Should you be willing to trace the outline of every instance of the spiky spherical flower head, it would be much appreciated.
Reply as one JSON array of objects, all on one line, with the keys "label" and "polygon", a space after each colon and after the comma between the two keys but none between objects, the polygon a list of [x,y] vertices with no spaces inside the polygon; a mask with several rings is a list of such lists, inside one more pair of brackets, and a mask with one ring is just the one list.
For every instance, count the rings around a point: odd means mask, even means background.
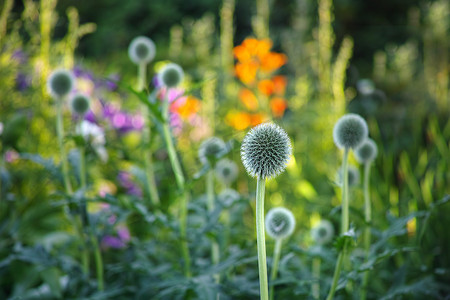
[{"label": "spiky spherical flower head", "polygon": [[327,244],[327,243],[331,242],[334,236],[334,228],[331,222],[327,220],[321,220],[319,224],[313,228],[312,227],[311,233],[312,237],[316,244],[321,245]]},{"label": "spiky spherical flower head", "polygon": [[[359,171],[355,166],[349,165],[348,168],[348,183],[350,187],[356,186],[359,184],[360,180],[360,175]],[[336,180],[338,185],[342,187],[343,185],[343,181],[342,168],[343,167],[339,168],[337,173],[336,176],[337,177]]]},{"label": "spiky spherical flower head", "polygon": [[90,99],[86,95],[79,93],[77,93],[77,94],[73,96],[70,102],[70,107],[73,113],[80,115],[82,115],[86,114],[89,109],[90,103]]},{"label": "spiky spherical flower head", "polygon": [[177,64],[173,63],[168,63],[170,64],[165,65],[158,74],[158,79],[160,83],[161,83],[168,88],[173,88],[177,86],[182,82],[184,75],[184,73],[181,67]]},{"label": "spiky spherical flower head", "polygon": [[264,123],[252,128],[249,132],[248,132],[243,141],[241,147],[241,158],[244,166],[249,175],[253,177],[268,178],[275,177],[285,170],[287,164],[290,158],[292,150],[290,140],[287,134],[282,128],[275,124],[271,123]]},{"label": "spiky spherical flower head", "polygon": [[360,116],[356,114],[346,114],[337,121],[334,127],[333,132],[333,138],[335,143],[338,148],[342,149],[346,148],[347,149],[352,148],[354,149],[361,145],[367,138],[368,134],[368,127],[366,121]]},{"label": "spiky spherical flower head", "polygon": [[355,154],[356,159],[359,163],[363,164],[371,162],[377,157],[378,151],[376,143],[371,139],[369,137],[367,140],[356,149]]},{"label": "spiky spherical flower head", "polygon": [[217,137],[212,137],[202,142],[199,149],[198,154],[200,161],[204,164],[214,163],[215,161],[225,154],[227,150],[226,145],[223,140]]},{"label": "spiky spherical flower head", "polygon": [[129,46],[128,51],[129,56],[132,62],[136,64],[147,64],[154,59],[156,52],[156,48],[154,42],[150,38],[143,36],[138,36],[132,40]]},{"label": "spiky spherical flower head", "polygon": [[228,185],[235,181],[238,175],[238,167],[235,162],[225,158],[226,159],[221,159],[216,165],[215,170],[217,178],[226,185]]},{"label": "spiky spherical flower head", "polygon": [[285,238],[289,236],[293,233],[295,226],[295,220],[294,216],[291,211],[283,207],[278,207],[272,209],[267,213],[265,221],[265,225],[268,235],[274,239],[281,239]]},{"label": "spiky spherical flower head", "polygon": [[221,202],[224,207],[230,207],[233,203],[241,198],[239,193],[236,190],[228,188],[226,189],[224,189],[218,196],[219,201]]},{"label": "spiky spherical flower head", "polygon": [[51,96],[55,98],[61,98],[67,95],[72,91],[74,84],[74,78],[73,73],[69,71],[64,69],[59,69],[52,72],[49,77],[47,81],[47,89]]}]

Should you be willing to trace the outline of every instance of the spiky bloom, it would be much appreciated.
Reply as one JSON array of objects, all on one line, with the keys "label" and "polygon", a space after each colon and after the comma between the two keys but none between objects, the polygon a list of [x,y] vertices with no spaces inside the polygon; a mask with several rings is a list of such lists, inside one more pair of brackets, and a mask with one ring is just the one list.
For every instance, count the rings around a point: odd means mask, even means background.
[{"label": "spiky bloom", "polygon": [[170,63],[166,65],[165,65],[158,74],[158,79],[160,83],[168,88],[173,88],[177,86],[182,82],[184,75],[182,68],[178,65],[174,63]]},{"label": "spiky bloom", "polygon": [[342,149],[346,148],[347,149],[351,148],[355,149],[363,143],[367,139],[368,133],[368,129],[366,121],[360,116],[356,114],[346,114],[337,121],[334,127],[333,132],[333,138],[335,143],[338,148]]},{"label": "spiky bloom", "polygon": [[244,166],[249,175],[253,177],[268,178],[275,177],[285,170],[287,164],[290,158],[292,150],[289,137],[283,129],[277,125],[272,123],[263,123],[253,128],[248,132],[243,141],[241,147],[241,158]]},{"label": "spiky bloom", "polygon": [[228,207],[232,205],[233,203],[241,198],[239,193],[236,190],[228,188],[226,189],[224,189],[218,196],[219,201],[221,202],[224,207]]},{"label": "spiky bloom", "polygon": [[199,149],[198,154],[199,158],[203,165],[204,164],[210,164],[208,163],[213,162],[221,157],[225,154],[227,150],[226,145],[223,140],[217,137],[212,137],[202,142]]},{"label": "spiky bloom", "polygon": [[221,159],[217,164],[215,170],[217,178],[226,185],[230,185],[232,182],[236,180],[238,173],[238,167],[235,162],[225,158],[226,159]]},{"label": "spiky bloom", "polygon": [[265,223],[266,230],[269,236],[275,239],[281,239],[285,238],[289,236],[293,233],[295,226],[295,219],[291,211],[283,207],[278,207],[272,209],[267,213]]},{"label": "spiky bloom", "polygon": [[150,38],[143,36],[139,36],[134,38],[130,44],[128,49],[128,53],[130,58],[133,63],[138,64],[142,64],[140,63],[147,64],[153,60],[156,54],[156,48],[154,42]]},{"label": "spiky bloom", "polygon": [[82,115],[86,114],[89,109],[90,103],[90,99],[86,95],[79,93],[77,93],[77,94],[73,96],[70,102],[70,107],[73,113],[80,115]]},{"label": "spiky bloom", "polygon": [[316,244],[321,245],[323,245],[329,243],[333,239],[334,235],[334,228],[331,222],[327,220],[321,220],[320,223],[311,230],[311,235]]},{"label": "spiky bloom", "polygon": [[51,73],[47,81],[47,89],[50,95],[55,98],[61,98],[68,95],[72,91],[74,84],[74,78],[73,73],[69,71],[64,69],[57,69]]},{"label": "spiky bloom", "polygon": [[359,163],[364,164],[370,162],[371,162],[377,157],[378,151],[376,143],[371,139],[369,137],[365,142],[356,149],[355,154],[356,159]]},{"label": "spiky bloom", "polygon": [[[360,180],[360,175],[359,171],[355,166],[349,165],[348,168],[348,183],[350,187],[356,186],[359,184]],[[342,168],[339,168],[337,172],[336,177],[337,184],[341,187],[343,186]]]}]

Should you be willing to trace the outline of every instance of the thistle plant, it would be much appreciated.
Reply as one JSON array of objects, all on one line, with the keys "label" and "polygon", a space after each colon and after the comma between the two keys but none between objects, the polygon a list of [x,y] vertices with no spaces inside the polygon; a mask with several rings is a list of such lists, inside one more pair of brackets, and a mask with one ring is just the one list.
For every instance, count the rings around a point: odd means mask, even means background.
[{"label": "thistle plant", "polygon": [[[342,165],[343,182],[342,191],[342,203],[341,226],[341,235],[346,234],[349,229],[349,207],[348,188],[349,184],[348,171],[348,155],[350,150],[358,148],[367,138],[368,134],[368,128],[364,119],[358,115],[354,114],[346,114],[337,121],[333,130],[333,138],[337,147],[344,150]],[[339,253],[333,278],[331,287],[328,295],[327,300],[333,299],[343,262],[347,253],[347,242],[344,242],[343,247]]]},{"label": "thistle plant", "polygon": [[265,241],[264,218],[264,203],[265,183],[266,179],[274,178],[285,170],[287,164],[290,158],[292,151],[290,140],[285,131],[277,125],[272,123],[263,123],[253,128],[248,132],[243,141],[241,147],[241,158],[244,166],[248,174],[257,179],[256,198],[256,224],[257,238],[258,260],[260,287],[260,299],[267,300],[269,296],[268,288]]},{"label": "thistle plant", "polygon": [[[146,85],[147,65],[154,59],[156,52],[156,48],[154,43],[151,39],[144,36],[135,37],[130,44],[128,50],[129,57],[132,62],[138,65],[138,91],[144,90]],[[146,174],[147,186],[147,192],[151,199],[154,205],[159,205],[160,201],[156,185],[153,164],[152,154],[149,148],[151,134],[150,125],[146,119],[142,136],[142,142],[144,146],[144,163]],[[143,109],[146,111],[147,109],[144,105]]]},{"label": "thistle plant", "polygon": [[237,179],[238,173],[238,167],[235,162],[232,161],[228,159],[222,159],[216,164],[215,171],[216,177],[217,177],[219,181],[223,183],[227,188]]},{"label": "thistle plant", "polygon": [[[332,241],[334,234],[334,228],[331,222],[327,220],[321,220],[319,224],[312,228],[311,233],[312,238],[315,244],[320,247]],[[312,264],[312,274],[314,280],[312,286],[312,295],[314,299],[320,299],[320,271],[321,261],[320,257],[314,257]]]},{"label": "thistle plant", "polygon": [[185,179],[175,148],[169,125],[169,98],[168,100],[169,89],[177,87],[182,82],[184,75],[183,71],[180,66],[173,63],[169,63],[163,67],[158,76],[159,79],[162,85],[166,90],[164,99],[162,105],[162,113],[164,120],[162,127],[163,127],[163,134],[172,168],[174,173],[177,185],[179,190],[182,195],[180,209],[180,226],[181,244],[184,261],[185,262],[184,271],[186,277],[191,277],[190,264],[190,258],[188,246],[186,229],[187,225],[187,211],[189,199],[189,194],[185,187]]},{"label": "thistle plant", "polygon": [[273,281],[276,279],[280,257],[282,244],[283,239],[287,238],[293,233],[295,226],[295,219],[291,211],[285,208],[281,207],[277,207],[272,209],[267,213],[265,223],[265,227],[268,234],[271,238],[275,240],[275,244],[271,274],[270,280],[271,278],[270,296],[270,300],[273,300],[274,294],[274,286]]},{"label": "thistle plant", "polygon": [[[376,143],[371,139],[367,139],[362,145],[357,148],[355,152],[355,156],[358,162],[364,165],[364,203],[365,219],[366,225],[364,235],[364,247],[366,258],[368,262],[371,240],[371,229],[370,229],[372,217],[371,208],[370,195],[369,190],[370,174],[370,170],[371,164],[375,159],[377,157],[378,151]],[[369,272],[367,269],[363,274],[362,286],[361,293],[361,299],[366,300],[368,282],[369,278]]]}]

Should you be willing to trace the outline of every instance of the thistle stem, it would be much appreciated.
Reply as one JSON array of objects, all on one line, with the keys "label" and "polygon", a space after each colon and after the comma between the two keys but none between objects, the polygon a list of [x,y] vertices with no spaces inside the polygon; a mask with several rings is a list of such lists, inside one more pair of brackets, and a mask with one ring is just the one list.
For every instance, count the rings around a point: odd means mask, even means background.
[{"label": "thistle stem", "polygon": [[273,263],[271,273],[270,282],[271,280],[270,293],[270,300],[274,300],[274,286],[273,281],[276,279],[277,275],[279,262],[280,258],[282,242],[282,239],[276,239],[275,244],[273,259]]},{"label": "thistle stem", "polygon": [[257,239],[258,261],[259,272],[260,290],[260,300],[268,300],[268,282],[267,273],[266,254],[265,239],[264,216],[264,204],[265,182],[265,178],[258,177],[257,181],[256,202],[256,223]]},{"label": "thistle stem", "polygon": [[140,91],[144,90],[146,85],[146,74],[147,64],[145,63],[140,63],[138,66],[138,85],[137,90]]},{"label": "thistle stem", "polygon": [[103,265],[103,261],[99,245],[98,240],[93,230],[91,230],[91,241],[94,248],[94,255],[96,267],[96,271],[98,288],[99,292],[104,290],[104,286]]},{"label": "thistle stem", "polygon": [[[348,231],[349,227],[349,212],[348,189],[348,159],[349,149],[345,148],[343,157],[342,168],[342,172],[344,180],[343,184],[342,193],[342,204],[341,227],[341,236]],[[343,247],[339,254],[333,278],[331,287],[328,295],[327,300],[333,299],[339,278],[342,266],[347,250],[347,242],[344,242]]]},{"label": "thistle stem", "polygon": [[68,163],[64,146],[64,140],[63,142],[64,137],[63,118],[62,105],[63,99],[56,99],[57,107],[57,122],[56,126],[58,142],[60,150],[60,156],[62,168],[64,185],[67,194],[72,194],[72,188],[69,177]]},{"label": "thistle stem", "polygon": [[[83,229],[83,224],[82,219],[81,217],[80,224],[81,228],[79,230],[81,234],[82,249],[82,261],[83,269],[86,274],[88,274],[89,270],[89,252],[83,234],[84,230]],[[79,147],[80,159],[80,175],[79,173],[80,179],[81,189],[84,190],[86,189],[86,168],[85,155],[85,151],[83,147]],[[83,202],[81,205],[82,213],[87,217],[87,213],[86,206]]]},{"label": "thistle stem", "polygon": [[[210,169],[206,175],[206,181],[207,197],[208,213],[212,213],[214,209],[214,177],[212,172]],[[213,241],[211,245],[211,254],[212,264],[216,266],[219,262],[220,256],[218,244],[216,241]],[[221,282],[220,281],[220,276],[219,274],[215,274],[215,278],[217,283]]]},{"label": "thistle stem", "polygon": [[320,299],[320,271],[321,261],[320,257],[314,257],[312,263],[312,274],[314,282],[313,281],[312,288],[312,295],[314,299]]},{"label": "thistle stem", "polygon": [[[364,197],[365,219],[366,225],[365,229],[364,238],[364,246],[366,257],[366,262],[368,261],[370,249],[371,239],[371,206],[369,189],[370,175],[370,162],[364,164]],[[367,291],[369,276],[369,270],[367,270],[363,273],[363,277],[361,295],[360,299],[365,300],[367,295]]]}]

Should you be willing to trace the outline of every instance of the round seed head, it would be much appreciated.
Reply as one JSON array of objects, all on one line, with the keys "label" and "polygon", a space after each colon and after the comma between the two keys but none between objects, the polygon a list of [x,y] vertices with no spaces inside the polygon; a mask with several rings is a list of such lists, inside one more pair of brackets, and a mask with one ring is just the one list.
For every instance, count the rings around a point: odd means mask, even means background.
[{"label": "round seed head", "polygon": [[90,100],[86,95],[79,93],[72,97],[72,98],[70,102],[70,107],[73,113],[80,115],[84,115],[89,109],[90,104]]},{"label": "round seed head", "polygon": [[293,233],[295,226],[295,219],[291,211],[285,208],[281,207],[277,207],[272,209],[267,213],[265,223],[266,230],[269,236],[274,239],[281,239],[285,238],[289,236]]},{"label": "round seed head", "polygon": [[[348,183],[350,187],[356,186],[359,184],[360,180],[360,175],[359,171],[355,166],[349,165],[348,168]],[[338,169],[337,176],[337,184],[342,187],[343,186],[343,182],[342,167]]]},{"label": "round seed head", "polygon": [[198,154],[200,161],[204,164],[209,164],[210,162],[214,162],[217,158],[218,159],[225,154],[227,150],[224,141],[221,139],[216,137],[212,137],[202,142],[199,149]]},{"label": "round seed head", "polygon": [[232,161],[228,159],[221,159],[217,164],[215,169],[217,178],[226,185],[228,185],[235,181],[238,175],[238,167],[235,162]]},{"label": "round seed head", "polygon": [[74,79],[73,75],[70,71],[63,69],[59,69],[52,72],[49,77],[47,81],[47,87],[48,91],[52,97],[57,98],[61,98],[67,95],[72,91],[74,84]]},{"label": "round seed head", "polygon": [[274,177],[283,172],[290,158],[292,150],[290,140],[287,134],[282,128],[275,124],[271,123],[263,123],[253,128],[248,132],[243,141],[241,147],[241,158],[244,166],[249,175],[253,177],[270,178]]},{"label": "round seed head", "polygon": [[351,148],[355,149],[360,145],[367,139],[368,133],[368,129],[367,124],[364,119],[360,116],[356,114],[346,114],[338,120],[334,127],[333,132],[333,138],[335,143],[337,147],[341,149],[346,148]]},{"label": "round seed head", "polygon": [[356,160],[361,164],[370,162],[374,160],[377,156],[378,152],[377,146],[375,142],[372,139],[368,138],[365,142],[356,149],[355,154]]},{"label": "round seed head", "polygon": [[158,79],[160,83],[161,83],[168,88],[172,88],[177,86],[182,82],[184,75],[182,68],[178,65],[174,63],[170,63],[166,65],[165,65],[162,69],[158,74]]},{"label": "round seed head", "polygon": [[224,189],[218,196],[219,200],[222,204],[225,207],[229,207],[236,201],[240,199],[240,195],[237,191],[233,189],[227,188],[228,189]]},{"label": "round seed head", "polygon": [[129,46],[128,51],[129,56],[132,62],[136,64],[140,64],[143,63],[147,64],[154,59],[156,52],[156,48],[154,43],[151,39],[144,36],[140,36],[133,39]]},{"label": "round seed head", "polygon": [[312,227],[311,233],[312,237],[316,244],[321,245],[323,245],[329,243],[333,239],[334,233],[334,228],[331,222],[327,220],[321,220],[319,224],[313,228]]}]

